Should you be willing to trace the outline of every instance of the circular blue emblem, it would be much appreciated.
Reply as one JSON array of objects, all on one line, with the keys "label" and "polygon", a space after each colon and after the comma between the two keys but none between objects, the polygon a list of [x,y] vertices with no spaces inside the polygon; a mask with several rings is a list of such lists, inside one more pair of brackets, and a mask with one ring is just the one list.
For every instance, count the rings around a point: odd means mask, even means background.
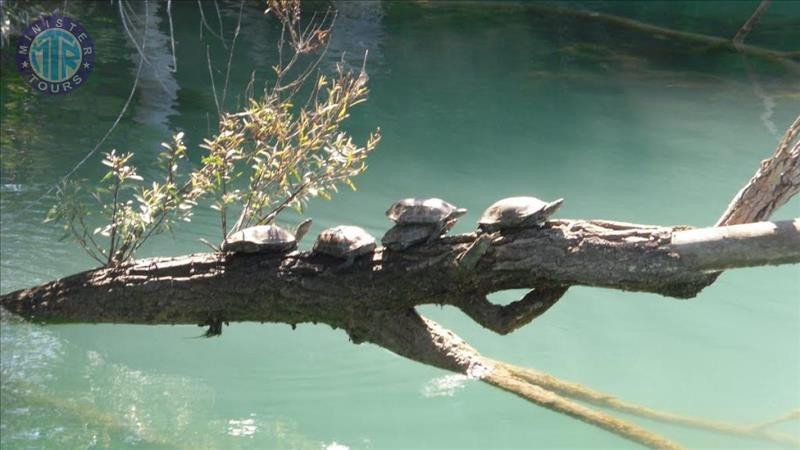
[{"label": "circular blue emblem", "polygon": [[95,49],[91,38],[82,26],[76,20],[62,16],[44,16],[30,24],[18,42],[16,53],[16,61],[17,67],[24,80],[35,90],[47,94],[66,94],[84,84],[94,67],[95,59]]}]

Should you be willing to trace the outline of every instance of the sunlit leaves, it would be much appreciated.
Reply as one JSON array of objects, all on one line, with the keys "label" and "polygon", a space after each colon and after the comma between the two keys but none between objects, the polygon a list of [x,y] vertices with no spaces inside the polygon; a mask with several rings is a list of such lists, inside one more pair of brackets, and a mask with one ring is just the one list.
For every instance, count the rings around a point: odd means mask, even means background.
[{"label": "sunlit leaves", "polygon": [[[209,207],[219,215],[222,240],[234,232],[251,225],[270,223],[287,207],[303,212],[312,197],[330,199],[341,184],[355,190],[353,178],[366,170],[365,159],[380,141],[379,129],[372,133],[363,145],[356,144],[342,126],[353,108],[366,100],[368,92],[364,69],[355,74],[338,66],[334,74],[318,74],[310,86],[310,96],[301,102],[296,99],[297,92],[316,70],[318,61],[299,71],[297,78],[287,80],[287,75],[297,71],[298,56],[320,49],[326,44],[332,24],[329,15],[301,27],[299,0],[269,0],[269,9],[282,23],[284,31],[279,46],[279,62],[275,67],[276,79],[272,88],[259,98],[250,98],[241,112],[220,114],[217,134],[204,140],[200,146],[205,152],[198,167],[183,176],[181,169],[187,152],[182,133],[175,134],[171,143],[163,143],[156,162],[164,178],[145,182],[137,172],[130,153],[119,154],[113,150],[105,155],[102,163],[109,168],[98,187],[84,194],[78,185],[71,194],[66,185],[47,220],[63,223],[66,236],[71,236],[94,258],[103,264],[116,265],[132,259],[137,249],[152,236],[170,230],[177,221],[190,221],[194,207],[205,198]],[[83,203],[88,193],[100,206],[99,213],[92,229],[86,221],[94,209]],[[284,63],[282,53],[287,45],[293,55]],[[228,222],[233,211],[237,220]]]},{"label": "sunlit leaves", "polygon": [[[146,186],[132,163],[133,153],[118,154],[115,150],[105,154],[102,164],[110,168],[101,180],[101,184],[87,194],[97,202],[99,208],[88,206],[84,200],[88,198],[77,183],[66,183],[58,192],[58,202],[48,214],[47,221],[63,223],[66,237],[72,237],[91,256],[104,265],[117,265],[132,258],[136,251],[149,237],[170,229],[176,220],[189,221],[197,199],[202,193],[188,189],[186,183],[180,188],[180,161],[186,157],[186,148],[183,142],[183,133],[176,133],[172,143],[161,143],[162,149],[157,158],[157,162],[163,174],[163,180],[155,181]],[[91,213],[99,209],[103,224],[90,229]]]}]

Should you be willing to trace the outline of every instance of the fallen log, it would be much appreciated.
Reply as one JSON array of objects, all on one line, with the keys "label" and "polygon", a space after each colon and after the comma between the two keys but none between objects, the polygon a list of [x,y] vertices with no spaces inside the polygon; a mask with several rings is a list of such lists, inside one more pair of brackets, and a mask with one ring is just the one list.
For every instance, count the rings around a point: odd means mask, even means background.
[{"label": "fallen log", "polygon": [[[554,220],[542,228],[523,229],[512,233],[488,235],[466,234],[443,238],[435,243],[395,253],[381,248],[357,261],[351,268],[340,270],[340,260],[306,251],[286,254],[197,254],[179,257],[142,259],[120,267],[91,270],[35,287],[0,296],[1,307],[32,320],[46,322],[95,322],[177,324],[234,321],[282,322],[286,323],[319,322],[356,332],[351,325],[367,311],[391,313],[430,303],[456,305],[483,326],[503,334],[524,325],[556,302],[571,284],[653,293],[676,298],[692,298],[716,278],[716,271],[737,267],[800,262],[800,220],[697,229],[639,225],[605,221]],[[533,290],[524,299],[506,306],[493,305],[485,297],[494,291],[522,288]],[[465,266],[462,258],[476,243],[488,238],[490,242],[475,261]]]}]

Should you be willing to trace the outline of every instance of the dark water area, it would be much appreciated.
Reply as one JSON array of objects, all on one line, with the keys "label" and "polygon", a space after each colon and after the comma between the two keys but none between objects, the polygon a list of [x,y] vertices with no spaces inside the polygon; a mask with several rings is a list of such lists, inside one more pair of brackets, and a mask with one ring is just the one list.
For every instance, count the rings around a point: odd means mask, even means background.
[{"label": "dark water area", "polygon": [[[643,31],[612,21],[547,12],[546,6],[601,12],[667,28],[720,37],[732,37],[758,2],[340,2],[331,44],[321,67],[329,72],[338,61],[357,69],[367,49],[370,99],[354,111],[347,128],[360,140],[379,125],[384,137],[354,191],[310,203],[307,213],[316,223],[300,247],[306,250],[319,230],[336,224],[355,224],[380,237],[391,225],[383,213],[394,200],[408,196],[439,196],[470,210],[452,232],[470,232],[484,207],[511,194],[566,199],[559,216],[698,226],[712,225],[800,111],[800,73],[790,65]],[[319,326],[231,324],[219,339],[193,339],[202,329],[186,326],[76,325],[38,326],[3,316],[1,337],[0,444],[3,449],[126,448],[244,449],[249,448],[403,449],[410,448],[637,448],[618,437],[533,405],[475,381],[405,360],[376,346],[351,344],[343,332]],[[494,335],[452,308],[424,307],[421,312],[458,333],[487,356],[538,369],[659,409],[746,424],[770,419],[800,406],[800,271],[796,265],[729,271],[692,301],[679,301],[651,295],[578,287],[534,323],[508,336]],[[54,199],[45,193],[91,151],[113,124],[130,94],[140,57],[121,26],[118,3],[68,1],[65,12],[89,30],[97,50],[97,65],[86,85],[63,97],[33,93],[15,71],[12,43],[0,52],[0,291],[4,293],[91,268],[93,262],[42,218]],[[145,65],[125,115],[102,146],[72,176],[95,184],[104,173],[103,151],[134,151],[142,174],[153,173],[159,144],[183,130],[193,164],[200,162],[202,139],[214,134],[217,113],[207,68],[206,45],[220,87],[229,51],[205,28],[196,2],[172,1],[177,70],[173,73],[166,2],[124,2],[138,38],[148,23]],[[279,30],[260,2],[247,1],[232,63],[226,108],[239,106],[252,75],[257,89],[269,82]],[[790,52],[800,51],[800,2],[775,1],[746,41],[752,46]],[[199,238],[217,241],[217,217],[209,211],[144,247],[139,256],[176,255],[206,250]],[[693,449],[779,448],[766,443],[632,419]],[[239,14],[239,2],[222,1],[201,3],[210,28],[230,40]],[[800,216],[800,204],[796,198],[777,212],[776,220]],[[779,425],[778,430],[800,437],[800,421]],[[511,301],[520,293],[503,292],[496,301]],[[45,2],[45,10],[63,9],[64,2]]]}]

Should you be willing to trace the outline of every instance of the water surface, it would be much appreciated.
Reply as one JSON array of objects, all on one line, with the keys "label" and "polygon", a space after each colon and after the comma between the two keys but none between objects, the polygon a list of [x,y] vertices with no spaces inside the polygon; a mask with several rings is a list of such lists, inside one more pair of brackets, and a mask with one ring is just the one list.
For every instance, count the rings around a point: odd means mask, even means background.
[{"label": "water surface", "polygon": [[[349,127],[359,137],[380,124],[385,136],[356,192],[345,192],[329,202],[314,201],[307,212],[316,222],[303,247],[325,226],[356,223],[378,236],[391,226],[382,213],[393,200],[410,195],[438,195],[470,210],[454,231],[469,232],[485,206],[504,196],[531,194],[547,199],[566,197],[561,217],[617,219],[642,223],[711,225],[800,111],[800,77],[777,64],[722,52],[711,52],[604,23],[550,16],[520,3],[337,3],[340,11],[326,68],[342,57],[352,65],[369,48],[370,100],[354,114]],[[352,448],[637,448],[620,438],[534,406],[495,389],[402,359],[376,346],[351,344],[344,333],[321,326],[234,324],[218,339],[192,339],[203,331],[191,326],[67,325],[44,327],[2,318],[0,443],[4,449],[123,448]],[[547,371],[645,405],[686,414],[746,423],[770,419],[800,405],[800,290],[797,266],[730,271],[690,302],[593,288],[575,288],[541,319],[509,336],[494,336],[452,308],[424,307],[423,312],[461,335],[488,356]],[[2,52],[2,166],[0,288],[4,293],[92,267],[92,261],[41,220],[52,199],[40,197],[99,141],[126,102],[136,70],[137,54],[121,31],[116,4],[68,2],[68,12],[93,34],[99,63],[88,84],[66,97],[43,97],[29,91],[16,74],[8,47]],[[171,73],[165,5],[130,2],[131,12],[149,20],[148,54],[154,65],[146,67],[128,112],[101,150],[134,151],[145,174],[160,144],[175,130],[185,130],[194,162],[199,161],[198,143],[214,129],[215,108],[206,67],[205,43],[209,43],[218,81],[224,72],[226,52],[206,30],[200,43],[200,16],[195,2],[173,2],[179,71]],[[631,3],[587,2],[569,4],[716,36],[733,36],[756,2]],[[247,3],[235,55],[228,105],[233,108],[253,70],[259,83],[268,77],[277,31],[258,4]],[[775,2],[747,42],[775,49],[796,50],[800,37],[800,2]],[[204,250],[198,239],[218,240],[214,215],[202,213],[172,236],[158,237],[140,256],[182,254]],[[642,421],[645,425],[692,448],[773,448],[766,444]],[[224,35],[230,37],[238,14],[238,2],[221,2]],[[96,181],[103,171],[98,153],[74,175]],[[775,218],[800,217],[797,199],[781,209]],[[219,26],[212,2],[204,10],[212,29]],[[799,422],[782,425],[781,430],[800,435]],[[503,293],[497,301],[511,301],[518,293]]]}]

